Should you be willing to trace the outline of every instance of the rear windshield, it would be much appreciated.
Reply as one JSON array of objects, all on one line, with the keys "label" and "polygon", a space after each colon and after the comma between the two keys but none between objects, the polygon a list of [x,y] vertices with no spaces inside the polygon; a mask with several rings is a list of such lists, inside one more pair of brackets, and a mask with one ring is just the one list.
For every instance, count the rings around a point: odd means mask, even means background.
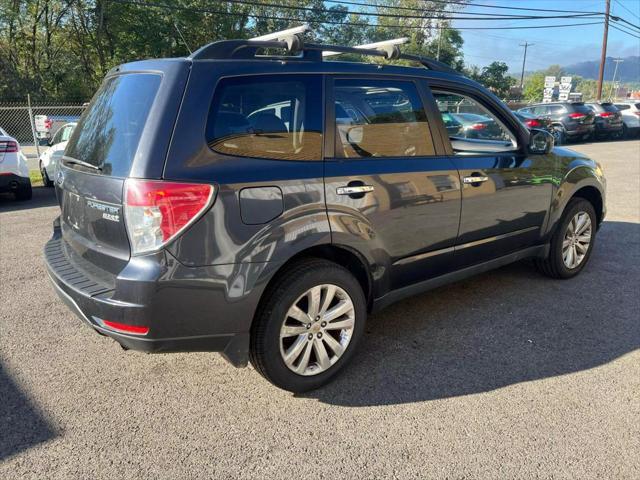
[{"label": "rear windshield", "polygon": [[601,105],[605,111],[610,112],[616,112],[620,110],[613,104],[609,103],[608,103],[602,103]]},{"label": "rear windshield", "polygon": [[592,110],[587,106],[582,103],[573,103],[575,104],[571,104],[571,106],[574,112],[577,112],[587,114],[591,114]]},{"label": "rear windshield", "polygon": [[104,82],[96,93],[87,109],[83,114],[67,146],[64,158],[77,160],[100,168],[96,173],[113,176],[123,177],[128,175],[146,121],[157,92],[161,79],[160,74],[125,74],[109,78]]}]

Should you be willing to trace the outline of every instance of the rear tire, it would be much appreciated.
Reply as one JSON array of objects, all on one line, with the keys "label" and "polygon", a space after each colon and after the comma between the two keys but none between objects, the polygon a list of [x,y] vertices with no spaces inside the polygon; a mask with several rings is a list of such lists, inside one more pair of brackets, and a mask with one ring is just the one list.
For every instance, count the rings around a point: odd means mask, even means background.
[{"label": "rear tire", "polygon": [[296,393],[316,389],[332,380],[351,359],[364,332],[367,313],[365,296],[359,283],[351,273],[340,265],[321,259],[306,259],[294,264],[285,271],[267,291],[254,320],[251,333],[250,360],[255,369],[270,382],[280,388]]},{"label": "rear tire", "polygon": [[15,199],[19,201],[24,201],[32,199],[32,187],[30,182],[19,186],[14,193]]},{"label": "rear tire", "polygon": [[576,197],[571,200],[566,207],[562,217],[551,239],[548,258],[536,260],[536,266],[544,275],[557,279],[566,279],[571,278],[579,274],[588,262],[594,247],[597,227],[597,218],[593,205],[588,201],[582,198]]},{"label": "rear tire", "polygon": [[42,177],[43,183],[45,187],[53,187],[53,181],[49,178],[47,173],[46,170],[42,164],[41,162],[40,164],[40,172]]},{"label": "rear tire", "polygon": [[561,125],[554,125],[553,127],[552,134],[554,138],[554,145],[562,145],[567,142],[566,141],[566,133],[564,127]]}]

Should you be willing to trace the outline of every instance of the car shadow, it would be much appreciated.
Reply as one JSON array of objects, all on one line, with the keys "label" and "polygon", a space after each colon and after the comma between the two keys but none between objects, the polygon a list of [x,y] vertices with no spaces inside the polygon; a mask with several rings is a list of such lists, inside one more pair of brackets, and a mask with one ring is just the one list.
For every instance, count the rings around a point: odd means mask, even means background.
[{"label": "car shadow", "polygon": [[54,188],[50,188],[41,186],[39,187],[33,187],[33,197],[29,200],[19,201],[15,200],[13,194],[0,194],[0,213],[40,208],[58,205]]},{"label": "car shadow", "polygon": [[0,392],[1,396],[0,407],[0,463],[7,458],[32,447],[55,438],[58,434],[55,429],[45,418],[31,402],[26,394],[15,384],[2,364],[0,362]]},{"label": "car shadow", "polygon": [[605,222],[598,235],[596,248],[589,264],[579,276],[570,280],[550,280],[538,273],[528,261],[515,264],[398,303],[370,318],[366,334],[352,363],[336,381],[321,389],[301,396],[340,406],[373,406],[425,401],[481,393],[520,383],[568,374],[597,367],[640,348],[640,323],[637,318],[640,307],[640,223]]}]

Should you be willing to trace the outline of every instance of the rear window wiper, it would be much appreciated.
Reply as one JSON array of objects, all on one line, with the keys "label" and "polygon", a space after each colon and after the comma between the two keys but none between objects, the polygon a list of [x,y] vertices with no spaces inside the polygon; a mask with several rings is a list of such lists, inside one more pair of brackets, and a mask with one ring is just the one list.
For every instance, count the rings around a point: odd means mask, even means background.
[{"label": "rear window wiper", "polygon": [[68,157],[64,156],[66,157],[63,157],[63,162],[65,165],[70,164],[76,164],[91,169],[98,171],[102,171],[102,167],[97,166],[93,164],[80,160],[74,158]]}]

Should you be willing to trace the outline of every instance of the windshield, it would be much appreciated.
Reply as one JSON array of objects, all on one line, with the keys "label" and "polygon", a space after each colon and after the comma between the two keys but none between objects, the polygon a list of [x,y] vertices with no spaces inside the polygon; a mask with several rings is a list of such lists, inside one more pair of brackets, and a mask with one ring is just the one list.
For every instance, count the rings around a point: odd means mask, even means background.
[{"label": "windshield", "polygon": [[65,164],[71,164],[75,160],[98,168],[101,174],[123,177],[128,175],[141,135],[162,78],[157,74],[124,74],[107,79],[98,90],[87,109],[83,114],[68,144],[65,155]]}]

